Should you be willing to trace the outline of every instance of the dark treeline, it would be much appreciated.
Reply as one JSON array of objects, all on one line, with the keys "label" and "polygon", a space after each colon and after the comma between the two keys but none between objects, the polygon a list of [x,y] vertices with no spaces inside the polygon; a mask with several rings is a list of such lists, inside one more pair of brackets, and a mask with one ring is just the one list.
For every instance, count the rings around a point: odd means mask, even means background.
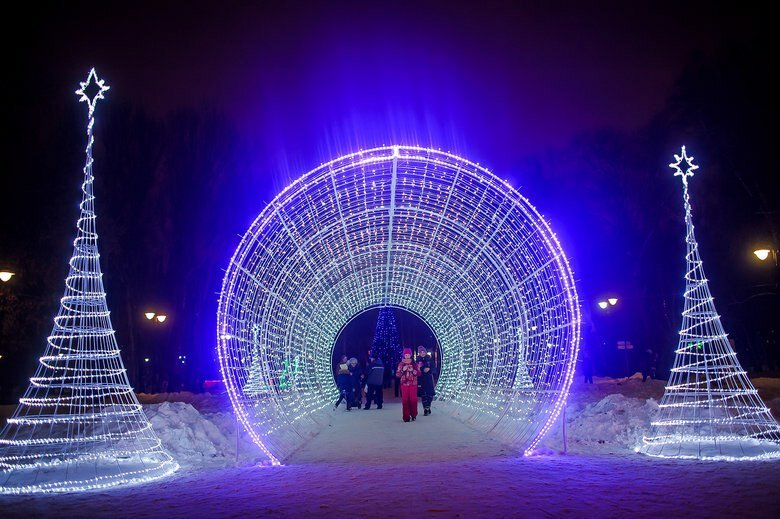
[{"label": "dark treeline", "polygon": [[[214,348],[216,305],[222,274],[246,222],[230,220],[254,213],[262,202],[247,187],[243,147],[232,125],[214,109],[184,110],[165,116],[153,116],[119,97],[99,107],[95,133],[95,195],[101,260],[111,316],[132,384],[140,390],[198,389],[204,378],[217,376]],[[18,273],[11,284],[0,288],[0,342],[3,400],[19,395],[36,366],[61,298],[75,231],[84,159],[86,110],[69,99],[59,111],[52,100],[43,127],[26,129],[31,137],[15,155],[13,174],[6,185],[7,193],[28,193],[34,200],[3,205],[2,262]],[[170,317],[163,324],[143,318],[147,309]]]},{"label": "dark treeline", "polygon": [[[518,158],[513,176],[521,180],[521,191],[548,216],[573,262],[582,301],[584,346],[596,357],[596,374],[621,375],[638,367],[642,350],[657,352],[660,375],[670,368],[682,309],[684,237],[682,189],[668,165],[683,143],[701,166],[691,184],[696,233],[715,301],[745,367],[753,371],[780,370],[776,331],[779,270],[769,263],[758,263],[750,253],[759,243],[778,248],[778,177],[775,164],[777,78],[768,72],[770,46],[755,42],[749,47],[731,48],[713,56],[694,56],[663,111],[639,132],[628,134],[605,130],[581,136],[564,149],[533,157]],[[110,101],[100,107],[96,130],[95,166],[98,222],[103,269],[113,321],[133,385],[140,389],[198,389],[203,378],[219,376],[215,355],[215,314],[222,273],[242,233],[270,196],[254,192],[259,181],[250,179],[253,151],[219,110],[204,108],[153,116],[112,90]],[[1,215],[0,260],[19,273],[12,286],[0,286],[0,365],[3,401],[17,398],[36,366],[61,295],[77,217],[84,144],[85,109],[66,95],[31,105],[23,113],[4,108],[16,136],[3,144],[7,159]],[[595,303],[611,290],[621,301],[609,315],[598,312]],[[171,319],[160,326],[142,318],[146,309],[166,313]],[[615,348],[615,340],[630,340],[636,347],[629,357]],[[266,172],[270,193],[279,182]]]},{"label": "dark treeline", "polygon": [[[772,101],[779,85],[774,75],[768,75],[769,52],[756,54],[755,50],[771,48],[758,42],[749,47],[732,47],[715,57],[695,56],[686,68],[666,106],[644,129],[629,136],[605,130],[582,136],[564,150],[522,164],[533,175],[534,197],[541,195],[560,234],[573,259],[584,313],[583,346],[595,349],[596,374],[623,374],[640,369],[646,348],[658,355],[657,367],[664,378],[672,365],[683,306],[685,231],[681,181],[668,166],[684,144],[700,167],[690,185],[697,239],[718,311],[744,366],[751,371],[780,370],[780,349],[777,342],[777,317],[780,313],[779,270],[771,261],[759,262],[751,252],[760,245],[777,249],[780,226],[780,183],[775,160],[777,104]],[[595,306],[611,292],[620,297],[619,305],[607,313]],[[633,352],[617,351],[615,340],[632,340]]]}]

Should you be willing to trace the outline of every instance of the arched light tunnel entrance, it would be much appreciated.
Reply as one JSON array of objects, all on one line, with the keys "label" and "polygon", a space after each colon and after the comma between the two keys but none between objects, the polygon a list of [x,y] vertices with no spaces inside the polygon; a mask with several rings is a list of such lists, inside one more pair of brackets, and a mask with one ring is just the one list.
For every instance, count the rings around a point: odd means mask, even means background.
[{"label": "arched light tunnel entrance", "polygon": [[272,463],[278,463],[327,425],[337,392],[333,380],[330,354],[341,329],[363,310],[386,304],[415,313],[434,330],[442,351],[442,370],[437,386],[437,407],[525,452],[533,448],[553,423],[566,399],[574,369],[579,339],[580,318],[575,287],[568,261],[549,225],[523,196],[484,168],[451,154],[418,147],[395,146],[378,148],[341,157],[304,175],[287,187],[258,216],[235,251],[224,278],[218,313],[218,349],[222,372],[237,416]]}]

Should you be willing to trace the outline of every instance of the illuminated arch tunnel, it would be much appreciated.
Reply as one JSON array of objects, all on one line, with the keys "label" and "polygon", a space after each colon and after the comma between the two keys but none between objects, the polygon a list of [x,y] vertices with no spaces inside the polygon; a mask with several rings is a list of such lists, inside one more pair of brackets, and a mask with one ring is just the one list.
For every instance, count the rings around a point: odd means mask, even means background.
[{"label": "illuminated arch tunnel", "polygon": [[530,203],[514,189],[481,166],[448,153],[419,147],[393,146],[368,150],[338,158],[300,177],[277,196],[254,221],[232,257],[223,282],[218,311],[218,350],[223,377],[238,418],[275,465],[328,424],[337,392],[332,376],[331,353],[339,331],[355,316],[368,308],[389,304],[420,316],[434,331],[443,353],[436,398],[439,409],[528,453],[554,423],[568,394],[578,350],[580,317],[574,280],[565,255],[551,228]]}]

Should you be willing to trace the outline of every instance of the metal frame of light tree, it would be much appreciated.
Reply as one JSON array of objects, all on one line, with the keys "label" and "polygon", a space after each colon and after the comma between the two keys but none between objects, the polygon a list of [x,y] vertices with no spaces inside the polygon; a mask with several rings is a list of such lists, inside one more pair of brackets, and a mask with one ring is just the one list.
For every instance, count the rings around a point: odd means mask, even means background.
[{"label": "metal frame of light tree", "polygon": [[39,366],[17,408],[0,435],[0,493],[72,492],[153,480],[172,474],[179,466],[163,449],[129,383],[111,322],[102,279],[97,241],[92,150],[96,103],[109,88],[92,70],[77,92],[80,101],[88,103],[89,116],[82,197],[73,254],[69,262],[69,273],[65,280],[65,291]]},{"label": "metal frame of light tree", "polygon": [[718,315],[704,273],[695,235],[687,179],[692,178],[698,166],[693,164],[693,157],[687,157],[685,146],[670,166],[682,180],[686,230],[686,265],[683,318],[674,365],[657,413],[651,423],[652,428],[641,449],[645,454],[661,457],[721,460],[742,460],[775,458],[780,457],[780,427],[759,397],[757,392],[739,363]]},{"label": "metal frame of light tree", "polygon": [[[264,209],[240,241],[224,277],[218,312],[218,351],[222,371],[236,414],[272,464],[277,464],[330,420],[326,411],[336,395],[330,356],[339,331],[351,318],[367,308],[389,305],[415,313],[432,328],[442,349],[442,371],[436,389],[440,407],[473,426],[491,433],[529,453],[552,425],[565,402],[572,378],[580,336],[580,314],[574,280],[566,257],[552,229],[531,204],[512,187],[479,165],[448,153],[414,146],[389,146],[349,154],[318,167],[290,184]],[[294,357],[301,360],[293,385],[281,390],[278,377]]]}]

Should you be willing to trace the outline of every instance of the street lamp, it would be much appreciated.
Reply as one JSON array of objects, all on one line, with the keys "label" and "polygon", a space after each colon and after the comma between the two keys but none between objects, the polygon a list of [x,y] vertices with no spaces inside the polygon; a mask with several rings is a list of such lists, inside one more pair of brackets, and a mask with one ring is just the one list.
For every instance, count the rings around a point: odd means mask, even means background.
[{"label": "street lamp", "polygon": [[0,271],[0,281],[4,282],[4,283],[9,281],[15,274],[14,272],[8,271]]},{"label": "street lamp", "polygon": [[773,258],[776,266],[778,266],[778,250],[772,249],[763,248],[761,249],[757,249],[752,252],[762,262],[767,260],[771,255]]},{"label": "street lamp", "polygon": [[599,307],[603,310],[605,310],[610,306],[615,306],[618,302],[618,298],[614,297],[610,297],[605,300],[602,300],[597,303]]},{"label": "street lamp", "polygon": [[147,320],[155,320],[159,323],[163,323],[167,320],[168,316],[165,314],[159,314],[153,311],[148,311],[144,313],[144,315]]}]

